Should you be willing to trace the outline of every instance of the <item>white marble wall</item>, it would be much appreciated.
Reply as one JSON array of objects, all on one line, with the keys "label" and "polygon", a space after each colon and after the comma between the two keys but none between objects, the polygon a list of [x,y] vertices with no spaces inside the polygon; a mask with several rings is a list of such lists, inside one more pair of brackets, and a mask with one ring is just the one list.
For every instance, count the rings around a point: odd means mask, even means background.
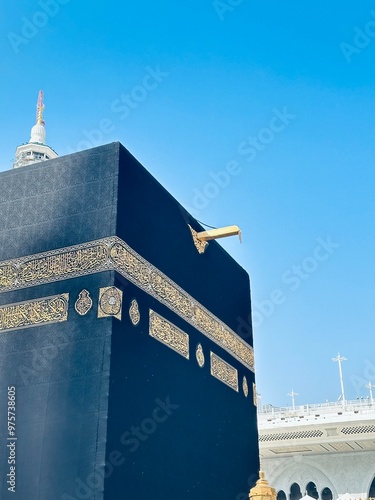
[{"label": "white marble wall", "polygon": [[309,456],[297,455],[292,457],[282,458],[262,459],[262,466],[270,485],[278,491],[283,490],[289,500],[290,486],[294,483],[298,483],[304,496],[306,485],[311,481],[315,483],[320,499],[322,490],[326,487],[331,489],[334,500],[345,493],[349,493],[352,499],[363,499],[368,497],[370,487],[375,475],[375,452],[369,452],[337,453]]}]

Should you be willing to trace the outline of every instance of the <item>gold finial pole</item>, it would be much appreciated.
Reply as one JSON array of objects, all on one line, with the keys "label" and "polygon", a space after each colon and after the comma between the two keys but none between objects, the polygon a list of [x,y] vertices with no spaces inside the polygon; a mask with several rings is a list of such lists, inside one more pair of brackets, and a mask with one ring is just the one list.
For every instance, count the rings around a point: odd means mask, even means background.
[{"label": "gold finial pole", "polygon": [[43,97],[43,92],[44,91],[40,90],[38,96],[37,107],[36,120],[36,124],[39,125],[44,124],[43,119],[43,112],[44,108]]}]

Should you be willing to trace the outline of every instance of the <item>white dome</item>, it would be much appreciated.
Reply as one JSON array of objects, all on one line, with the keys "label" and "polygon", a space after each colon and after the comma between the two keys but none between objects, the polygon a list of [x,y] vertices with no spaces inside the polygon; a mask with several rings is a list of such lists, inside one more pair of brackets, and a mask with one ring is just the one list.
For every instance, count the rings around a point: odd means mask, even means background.
[{"label": "white dome", "polygon": [[29,142],[32,143],[36,142],[37,143],[45,144],[46,135],[46,131],[44,125],[42,124],[37,124],[32,127],[31,132],[31,137]]}]

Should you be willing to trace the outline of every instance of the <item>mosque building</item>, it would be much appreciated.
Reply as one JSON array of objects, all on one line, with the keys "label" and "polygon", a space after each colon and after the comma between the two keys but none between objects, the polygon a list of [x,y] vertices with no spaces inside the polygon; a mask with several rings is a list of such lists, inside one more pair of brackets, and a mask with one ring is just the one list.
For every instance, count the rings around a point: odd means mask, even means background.
[{"label": "mosque building", "polygon": [[339,362],[341,388],[342,392],[338,401],[333,403],[313,404],[299,406],[294,403],[297,395],[294,391],[287,395],[292,397],[292,407],[275,407],[271,405],[258,406],[258,422],[260,453],[262,466],[270,483],[277,491],[277,500],[298,500],[305,495],[319,500],[357,500],[375,497],[375,407],[372,390],[375,386],[370,382],[365,386],[370,390],[369,398],[350,401],[345,398],[341,361],[346,359],[340,355],[332,360]]}]

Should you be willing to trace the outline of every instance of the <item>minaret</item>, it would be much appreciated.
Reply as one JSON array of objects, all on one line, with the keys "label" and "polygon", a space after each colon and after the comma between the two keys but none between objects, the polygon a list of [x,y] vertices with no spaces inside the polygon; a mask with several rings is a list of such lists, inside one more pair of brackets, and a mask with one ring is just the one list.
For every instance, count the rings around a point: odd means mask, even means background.
[{"label": "minaret", "polygon": [[56,152],[45,143],[46,135],[45,123],[43,119],[43,112],[44,108],[43,97],[43,93],[40,89],[38,96],[36,118],[36,123],[31,130],[31,136],[29,142],[17,147],[15,155],[15,159],[13,164],[13,168],[23,167],[32,163],[38,162],[58,157]]}]

